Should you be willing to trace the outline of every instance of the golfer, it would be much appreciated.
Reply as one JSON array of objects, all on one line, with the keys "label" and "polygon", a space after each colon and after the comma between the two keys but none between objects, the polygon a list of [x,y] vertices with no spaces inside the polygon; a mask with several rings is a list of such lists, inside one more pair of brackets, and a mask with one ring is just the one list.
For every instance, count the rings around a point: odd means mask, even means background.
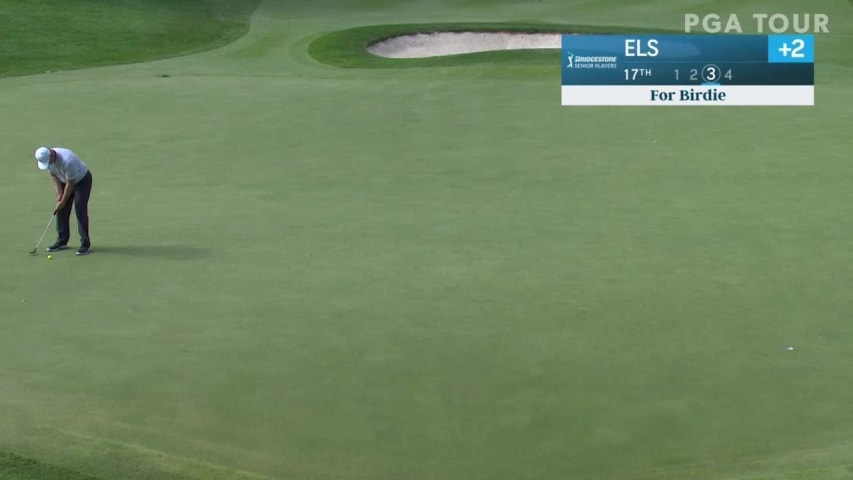
[{"label": "golfer", "polygon": [[70,236],[70,219],[72,203],[75,209],[78,226],[78,231],[81,240],[76,255],[87,255],[91,248],[89,232],[88,204],[92,187],[92,175],[87,166],[74,152],[67,148],[55,147],[51,148],[42,146],[36,149],[34,155],[39,169],[48,171],[56,193],[56,203],[54,211],[58,236],[56,242],[46,249],[51,252],[67,249]]}]

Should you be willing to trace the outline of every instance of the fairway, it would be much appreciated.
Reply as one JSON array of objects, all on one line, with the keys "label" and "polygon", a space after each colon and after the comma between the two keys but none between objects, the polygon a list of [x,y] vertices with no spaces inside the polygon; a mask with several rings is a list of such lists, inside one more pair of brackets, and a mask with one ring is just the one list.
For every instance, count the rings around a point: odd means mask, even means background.
[{"label": "fairway", "polygon": [[[93,63],[75,66],[64,54],[96,40],[67,30],[54,42],[17,27],[15,49],[0,42],[0,137],[4,175],[0,194],[0,480],[211,480],[224,479],[343,480],[824,480],[853,479],[853,321],[853,198],[851,158],[853,7],[847,0],[705,1],[314,0],[101,2],[97,9],[68,8],[78,23],[95,14],[112,36],[103,53],[71,52]],[[423,61],[333,57],[334,32],[367,26],[456,23],[587,25],[596,28],[683,30],[684,13],[736,13],[747,19],[756,11],[826,13],[831,33],[817,34],[815,107],[560,107],[559,52],[505,52]],[[90,208],[92,255],[77,258],[77,226],[72,214],[71,250],[45,257],[56,232],[49,230],[37,256],[29,256],[55,205],[49,177],[34,166],[33,151],[39,145],[71,147],[90,166],[94,178]],[[46,16],[57,3],[0,1],[0,21],[12,24],[33,12]]]}]

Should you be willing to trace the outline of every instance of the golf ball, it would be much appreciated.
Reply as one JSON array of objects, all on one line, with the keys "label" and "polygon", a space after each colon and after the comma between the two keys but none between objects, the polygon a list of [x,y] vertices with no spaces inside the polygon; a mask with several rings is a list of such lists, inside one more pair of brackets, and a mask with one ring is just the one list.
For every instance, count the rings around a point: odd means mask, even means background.
[{"label": "golf ball", "polygon": [[52,255],[48,255],[47,258],[49,260],[53,258]]}]

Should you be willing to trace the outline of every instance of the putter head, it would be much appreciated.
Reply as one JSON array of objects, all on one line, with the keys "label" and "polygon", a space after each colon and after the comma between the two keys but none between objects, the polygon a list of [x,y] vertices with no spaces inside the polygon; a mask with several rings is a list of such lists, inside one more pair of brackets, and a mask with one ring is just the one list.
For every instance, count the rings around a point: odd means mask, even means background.
[{"label": "putter head", "polygon": [[35,256],[37,255],[37,249],[34,249],[29,252],[30,255]]}]

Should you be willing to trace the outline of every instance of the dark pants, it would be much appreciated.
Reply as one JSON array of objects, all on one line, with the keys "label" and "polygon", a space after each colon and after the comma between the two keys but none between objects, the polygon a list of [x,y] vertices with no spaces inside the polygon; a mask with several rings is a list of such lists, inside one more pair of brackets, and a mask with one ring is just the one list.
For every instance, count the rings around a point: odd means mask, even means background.
[{"label": "dark pants", "polygon": [[70,199],[66,203],[62,210],[57,212],[57,221],[56,225],[58,236],[58,243],[65,245],[70,241],[70,227],[69,222],[73,204],[75,210],[81,242],[81,246],[90,247],[88,206],[92,185],[92,177],[91,172],[87,172],[83,179],[73,185]]}]

